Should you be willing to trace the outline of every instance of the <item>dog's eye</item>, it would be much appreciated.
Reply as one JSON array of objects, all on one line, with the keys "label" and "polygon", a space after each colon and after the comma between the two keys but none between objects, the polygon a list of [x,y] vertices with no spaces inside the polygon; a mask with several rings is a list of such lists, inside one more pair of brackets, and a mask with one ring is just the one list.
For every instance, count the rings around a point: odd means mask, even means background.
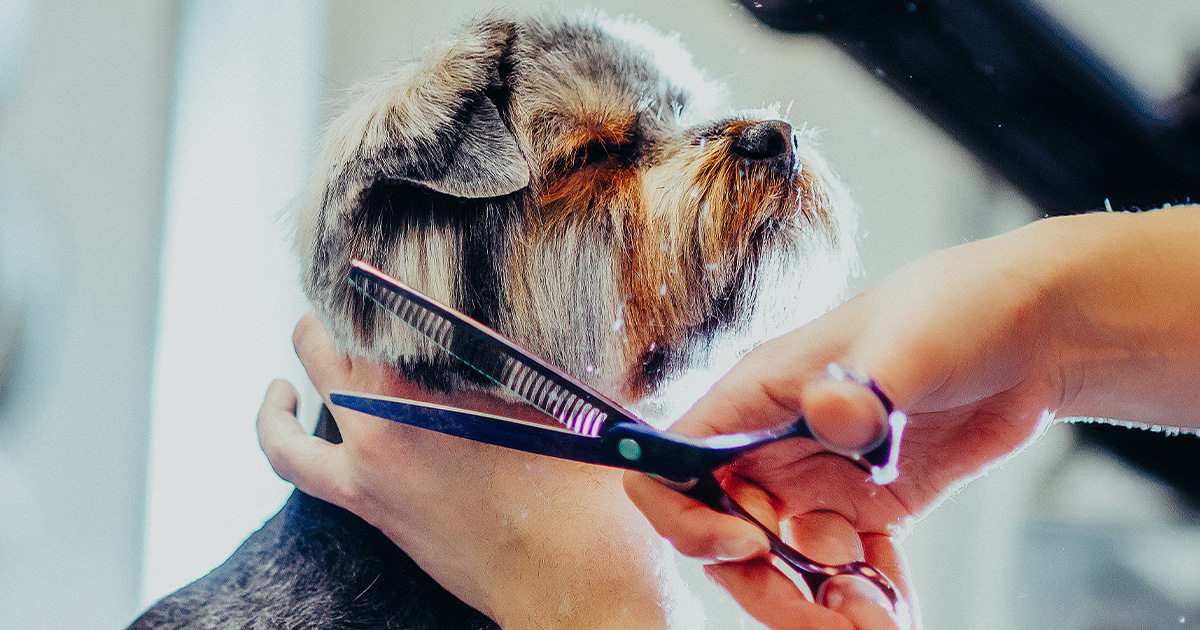
[{"label": "dog's eye", "polygon": [[601,142],[591,142],[580,149],[577,154],[576,159],[576,164],[581,167],[607,161],[611,158],[614,153],[609,146]]},{"label": "dog's eye", "polygon": [[600,141],[593,141],[579,148],[573,155],[571,160],[570,169],[575,170],[598,164],[611,163],[615,161],[623,162],[632,161],[632,143],[625,143],[617,144]]},{"label": "dog's eye", "polygon": [[635,159],[633,143],[610,143],[597,140],[586,144],[556,161],[552,169],[564,173],[572,172],[596,165],[615,164],[622,164],[631,162]]}]

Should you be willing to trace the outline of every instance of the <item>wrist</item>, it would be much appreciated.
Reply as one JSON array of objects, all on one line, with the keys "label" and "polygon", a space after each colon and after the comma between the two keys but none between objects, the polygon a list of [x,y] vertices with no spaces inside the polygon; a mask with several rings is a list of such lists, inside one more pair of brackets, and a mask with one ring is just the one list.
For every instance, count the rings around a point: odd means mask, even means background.
[{"label": "wrist", "polygon": [[1200,207],[1177,207],[1141,213],[1096,213],[1040,222],[1046,255],[1047,299],[1053,303],[1054,322],[1048,322],[1054,355],[1050,364],[1057,365],[1062,379],[1059,416],[1092,416],[1155,424],[1166,422],[1176,424],[1196,407],[1193,388],[1171,386],[1180,382],[1180,375],[1194,372],[1200,352],[1200,332],[1194,324],[1200,305],[1196,278],[1200,276]]}]

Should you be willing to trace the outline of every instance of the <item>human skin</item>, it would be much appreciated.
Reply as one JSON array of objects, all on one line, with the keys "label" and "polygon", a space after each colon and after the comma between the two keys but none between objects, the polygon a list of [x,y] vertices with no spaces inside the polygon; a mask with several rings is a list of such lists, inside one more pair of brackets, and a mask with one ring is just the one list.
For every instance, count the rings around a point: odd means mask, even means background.
[{"label": "human skin", "polygon": [[[290,385],[279,380],[270,386],[258,418],[259,441],[277,473],[304,491],[352,511],[379,528],[449,590],[508,629],[541,628],[672,628],[695,630],[704,624],[704,610],[675,575],[674,556],[623,494],[621,471],[522,453],[410,427],[331,405],[344,442],[335,445],[307,434],[296,420],[296,393]],[[431,393],[403,380],[391,369],[359,358],[339,356],[321,322],[311,313],[300,321],[293,336],[297,353],[326,403],[331,389],[362,391],[445,404],[540,422],[527,405],[509,403],[481,393],[448,396]],[[861,556],[861,549],[844,546],[845,537],[825,534],[849,527],[845,520],[832,514],[817,514],[807,520],[811,534],[791,539],[806,555],[829,562],[844,562]],[[798,605],[804,615],[837,630],[866,626],[855,615],[879,613],[850,596],[845,610],[835,612],[803,600]],[[756,515],[769,518],[775,513],[765,494],[748,484],[733,489],[735,498]]]},{"label": "human skin", "polygon": [[[277,473],[308,493],[352,511],[380,529],[448,590],[507,628],[637,627],[667,628],[673,601],[661,602],[659,578],[670,555],[623,494],[616,472],[529,455],[402,425],[331,406],[344,442],[335,445],[305,433],[295,419],[296,395],[292,386],[280,381],[271,384],[258,419],[259,441]],[[299,323],[294,336],[296,350],[327,405],[332,388],[423,400],[516,417],[528,417],[528,411],[484,395],[441,396],[417,388],[384,366],[338,355],[321,322],[310,313]],[[572,563],[592,563],[605,571],[570,571]],[[599,606],[615,601],[624,603],[618,608]],[[580,540],[589,541],[585,555]]]},{"label": "human skin", "polygon": [[[442,585],[507,628],[695,628],[702,624],[702,609],[675,577],[674,557],[624,495],[619,471],[522,453],[417,429],[332,406],[344,442],[334,445],[307,434],[296,421],[296,390],[279,380],[270,386],[257,420],[261,445],[278,474],[304,491],[356,513],[388,535]],[[401,379],[392,369],[360,359],[339,356],[320,321],[310,313],[297,325],[294,340],[298,354],[324,399],[332,389],[375,392],[540,421],[528,408],[478,393],[449,397],[425,391]],[[750,493],[738,498],[756,513],[767,514]]]},{"label": "human skin", "polygon": [[[1138,214],[1100,213],[1039,221],[1011,233],[938,252],[913,262],[883,282],[808,325],[756,348],[672,427],[678,432],[699,436],[754,430],[779,425],[804,415],[825,443],[850,452],[877,437],[884,426],[883,409],[864,386],[826,376],[822,367],[834,362],[871,377],[910,418],[900,462],[900,479],[885,487],[874,487],[859,468],[812,443],[777,444],[739,459],[730,469],[731,486],[750,484],[768,493],[776,522],[785,527],[805,522],[815,514],[837,514],[849,526],[824,533],[843,537],[843,546],[861,545],[866,559],[905,583],[895,535],[929,510],[941,496],[1027,444],[1055,417],[1100,417],[1150,425],[1200,427],[1200,319],[1200,207],[1185,206]],[[626,474],[626,490],[661,534],[687,555],[716,559],[728,548],[755,549],[749,561],[715,564],[706,569],[750,612],[774,629],[815,628],[811,620],[788,613],[797,596],[788,592],[783,576],[761,560],[767,545],[760,531],[737,519],[714,512],[638,473]],[[915,612],[909,618],[861,614],[865,628],[891,628],[920,621]]]}]

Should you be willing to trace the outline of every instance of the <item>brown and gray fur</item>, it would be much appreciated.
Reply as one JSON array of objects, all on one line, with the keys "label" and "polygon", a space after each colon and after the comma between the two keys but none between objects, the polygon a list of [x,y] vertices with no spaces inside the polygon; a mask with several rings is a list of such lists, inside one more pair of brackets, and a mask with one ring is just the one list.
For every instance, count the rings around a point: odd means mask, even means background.
[{"label": "brown and gray fur", "polygon": [[[831,276],[839,287],[850,269],[852,217],[846,197],[804,135],[766,113],[724,110],[721,87],[701,76],[676,42],[636,22],[586,14],[577,17],[516,20],[494,15],[477,20],[455,38],[367,88],[329,130],[312,188],[302,205],[298,235],[304,287],[341,349],[394,365],[399,372],[429,388],[445,392],[490,386],[357,295],[346,281],[350,259],[363,259],[490,326],[627,405],[643,402],[689,368],[707,363],[714,353],[798,323],[837,296],[804,293],[813,275]],[[346,512],[297,491],[282,510],[214,572],[162,600],[135,622],[133,628],[483,628],[492,623],[445,592],[375,529]],[[337,428],[324,413],[317,433],[336,442]]]}]

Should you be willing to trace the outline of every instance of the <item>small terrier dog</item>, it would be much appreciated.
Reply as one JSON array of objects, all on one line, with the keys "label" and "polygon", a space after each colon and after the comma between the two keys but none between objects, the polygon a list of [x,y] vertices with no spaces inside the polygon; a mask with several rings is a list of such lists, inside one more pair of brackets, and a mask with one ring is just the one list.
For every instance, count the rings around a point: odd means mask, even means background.
[{"label": "small terrier dog", "polygon": [[[814,316],[838,298],[852,264],[853,215],[843,190],[803,133],[768,112],[723,110],[721,87],[703,77],[677,42],[640,23],[589,13],[574,17],[519,20],[487,15],[419,61],[372,85],[330,129],[312,189],[302,205],[298,235],[304,287],[340,349],[386,363],[426,388],[446,392],[494,387],[358,295],[347,283],[349,260],[360,258],[486,324],[621,402],[635,406],[653,401],[673,378]],[[131,628],[483,628],[495,625],[442,589],[378,531],[348,512],[297,491],[282,509],[217,569],[154,605]],[[325,411],[316,431],[328,440],[340,440],[331,416]]]}]

